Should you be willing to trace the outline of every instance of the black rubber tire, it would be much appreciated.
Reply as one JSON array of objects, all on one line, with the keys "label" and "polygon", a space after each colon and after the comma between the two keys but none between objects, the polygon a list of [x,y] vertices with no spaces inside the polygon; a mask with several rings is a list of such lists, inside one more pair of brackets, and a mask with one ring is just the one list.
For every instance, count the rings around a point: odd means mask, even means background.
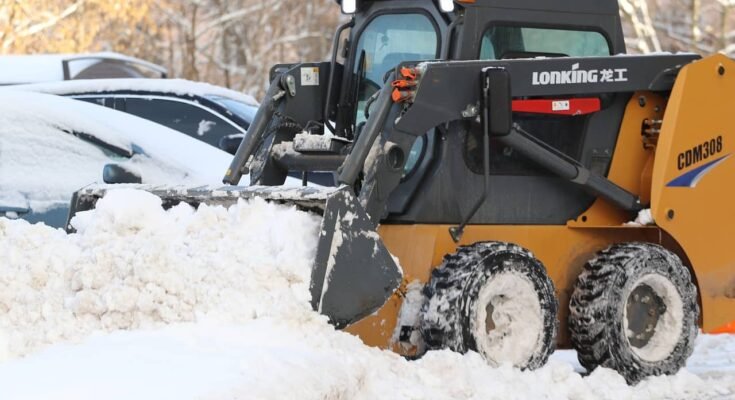
[{"label": "black rubber tire", "polygon": [[[599,366],[617,370],[631,385],[651,375],[674,374],[683,366],[693,350],[698,330],[699,310],[696,287],[692,282],[689,271],[675,254],[660,246],[647,243],[625,243],[614,245],[601,252],[586,264],[576,283],[570,302],[569,325],[572,343],[577,352],[580,363],[590,372]],[[672,283],[681,299],[681,332],[673,333],[679,336],[672,350],[661,360],[646,360],[639,356],[631,345],[625,331],[625,310],[629,295],[641,284],[635,285],[642,278],[651,274],[660,276]],[[661,328],[657,320],[656,327]]]},{"label": "black rubber tire", "polygon": [[544,265],[528,251],[514,244],[498,242],[481,242],[468,246],[460,247],[455,254],[445,256],[443,264],[432,272],[432,277],[424,289],[426,300],[421,310],[420,329],[426,350],[449,349],[462,353],[476,351],[485,357],[489,363],[495,365],[496,361],[478,351],[477,341],[470,327],[479,293],[486,283],[502,273],[512,272],[520,274],[531,282],[538,299],[543,326],[532,354],[528,360],[515,367],[527,369],[534,369],[544,365],[554,350],[558,323],[557,316],[558,302],[556,298],[553,283],[547,274]]}]

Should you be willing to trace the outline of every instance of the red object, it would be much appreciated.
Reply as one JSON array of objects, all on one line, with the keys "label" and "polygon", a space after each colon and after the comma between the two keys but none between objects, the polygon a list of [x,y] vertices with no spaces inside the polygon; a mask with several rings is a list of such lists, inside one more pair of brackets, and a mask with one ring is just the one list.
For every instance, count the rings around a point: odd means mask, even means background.
[{"label": "red object", "polygon": [[729,323],[713,330],[707,333],[718,334],[735,334],[735,321],[733,321]]},{"label": "red object", "polygon": [[408,88],[413,87],[417,85],[416,81],[401,80],[397,80],[393,82],[392,83],[392,87],[397,88]]},{"label": "red object", "polygon": [[401,76],[409,80],[416,80],[418,75],[417,70],[414,68],[401,67],[400,72]]},{"label": "red object", "polygon": [[600,111],[601,107],[601,101],[597,98],[575,98],[571,99],[545,99],[523,100],[512,100],[512,111],[516,112],[540,114],[561,115],[584,115],[594,113]]},{"label": "red object", "polygon": [[411,95],[410,91],[402,90],[395,88],[392,93],[392,98],[393,102],[397,103],[401,103],[409,101]]}]

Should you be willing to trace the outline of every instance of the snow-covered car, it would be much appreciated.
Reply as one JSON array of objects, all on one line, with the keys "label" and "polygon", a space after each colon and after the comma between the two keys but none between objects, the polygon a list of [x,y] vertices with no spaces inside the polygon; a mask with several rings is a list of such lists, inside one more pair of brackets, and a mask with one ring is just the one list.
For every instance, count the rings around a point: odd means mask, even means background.
[{"label": "snow-covered car", "polygon": [[164,78],[168,75],[166,68],[141,59],[112,52],[101,52],[97,53],[63,54],[0,55],[0,85],[10,85],[78,79],[122,78]]},{"label": "snow-covered car", "polygon": [[177,79],[95,79],[93,80],[77,80],[16,86],[12,88],[66,96],[100,105],[150,120],[176,130],[233,154],[250,125],[257,110],[258,104],[251,96],[210,84]]},{"label": "snow-covered car", "polygon": [[229,165],[232,157],[225,152],[173,130],[147,120],[113,110],[59,96],[24,91],[4,90],[0,92],[0,216],[26,219],[32,222],[40,221],[59,228],[64,225],[73,192],[91,183],[106,181],[110,183],[136,182],[151,183],[219,184],[223,173]]}]

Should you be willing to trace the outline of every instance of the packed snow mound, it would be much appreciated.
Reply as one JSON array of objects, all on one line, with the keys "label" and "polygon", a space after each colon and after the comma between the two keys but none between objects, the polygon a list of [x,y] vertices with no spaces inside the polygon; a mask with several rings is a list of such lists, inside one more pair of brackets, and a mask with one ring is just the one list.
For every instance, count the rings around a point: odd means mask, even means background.
[{"label": "packed snow mound", "polygon": [[643,226],[654,225],[655,223],[652,213],[652,209],[642,209],[637,215],[635,220],[628,222],[623,225],[627,226],[638,227]]},{"label": "packed snow mound", "polygon": [[[585,378],[575,371],[574,364],[554,357],[547,366],[535,371],[520,371],[506,365],[493,369],[476,352],[463,355],[446,351],[430,352],[418,361],[409,361],[391,352],[364,346],[357,337],[336,330],[310,308],[308,284],[319,228],[319,218],[296,209],[254,200],[226,208],[201,206],[197,211],[182,205],[163,212],[158,198],[142,191],[123,190],[110,192],[94,210],[81,214],[73,221],[79,232],[71,236],[44,226],[0,219],[0,250],[4,256],[0,271],[0,352],[0,386],[3,400],[57,399],[178,399],[374,399],[378,398],[433,399],[727,399],[735,397],[735,372],[726,368],[714,375],[706,366],[706,357],[694,358],[696,374],[685,369],[675,376],[651,378],[631,388],[616,372],[600,368]],[[723,336],[702,341],[706,353],[735,352],[735,338]],[[725,356],[719,361],[733,365]]]},{"label": "packed snow mound", "polygon": [[111,192],[99,202],[96,210],[80,214],[73,222],[79,234],[71,235],[40,225],[0,219],[0,253],[4,255],[0,271],[0,351],[0,360],[22,356],[59,341],[79,341],[94,332],[155,327],[175,322],[194,321],[209,318],[221,321],[240,322],[268,315],[294,319],[309,313],[309,278],[318,236],[319,218],[292,208],[287,208],[256,199],[248,203],[242,202],[230,208],[201,206],[196,212],[188,205],[179,205],[168,211],[161,209],[161,199],[146,192],[119,189]]},{"label": "packed snow mound", "polygon": [[623,378],[612,370],[598,369],[584,378],[568,363],[553,360],[537,371],[520,371],[509,366],[491,367],[476,353],[462,355],[448,351],[431,352],[418,361],[408,361],[392,353],[364,346],[356,337],[333,330],[318,318],[287,320],[260,317],[238,325],[207,324],[178,324],[155,330],[122,331],[91,337],[81,345],[59,345],[26,358],[0,364],[0,385],[3,389],[3,400],[97,400],[102,392],[106,400],[128,400],[192,399],[215,400],[247,399],[364,400],[382,399],[585,400],[651,399],[670,400],[728,400],[733,398],[735,382],[732,375],[714,379],[699,377],[685,370],[675,376],[650,378],[634,387],[628,386]]}]

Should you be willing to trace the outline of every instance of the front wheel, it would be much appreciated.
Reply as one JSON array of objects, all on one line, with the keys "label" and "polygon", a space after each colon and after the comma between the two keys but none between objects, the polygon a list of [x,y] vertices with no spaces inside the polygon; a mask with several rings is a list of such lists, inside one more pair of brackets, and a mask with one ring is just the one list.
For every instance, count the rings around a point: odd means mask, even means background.
[{"label": "front wheel", "polygon": [[643,243],[627,243],[613,246],[599,253],[596,258],[588,262],[578,279],[571,299],[569,323],[572,342],[577,351],[580,363],[589,370],[601,366],[617,370],[630,384],[652,375],[674,374],[683,366],[693,350],[698,330],[699,310],[696,289],[691,280],[690,273],[675,254],[658,245]]},{"label": "front wheel", "polygon": [[553,351],[557,327],[557,303],[553,285],[542,264],[528,251],[516,245],[496,242],[486,242],[460,248],[455,254],[445,257],[444,263],[432,273],[432,277],[425,289],[427,300],[422,309],[420,329],[427,349],[439,349],[448,348],[458,352],[477,351],[492,365],[511,364],[520,368],[534,369],[543,365]]}]

